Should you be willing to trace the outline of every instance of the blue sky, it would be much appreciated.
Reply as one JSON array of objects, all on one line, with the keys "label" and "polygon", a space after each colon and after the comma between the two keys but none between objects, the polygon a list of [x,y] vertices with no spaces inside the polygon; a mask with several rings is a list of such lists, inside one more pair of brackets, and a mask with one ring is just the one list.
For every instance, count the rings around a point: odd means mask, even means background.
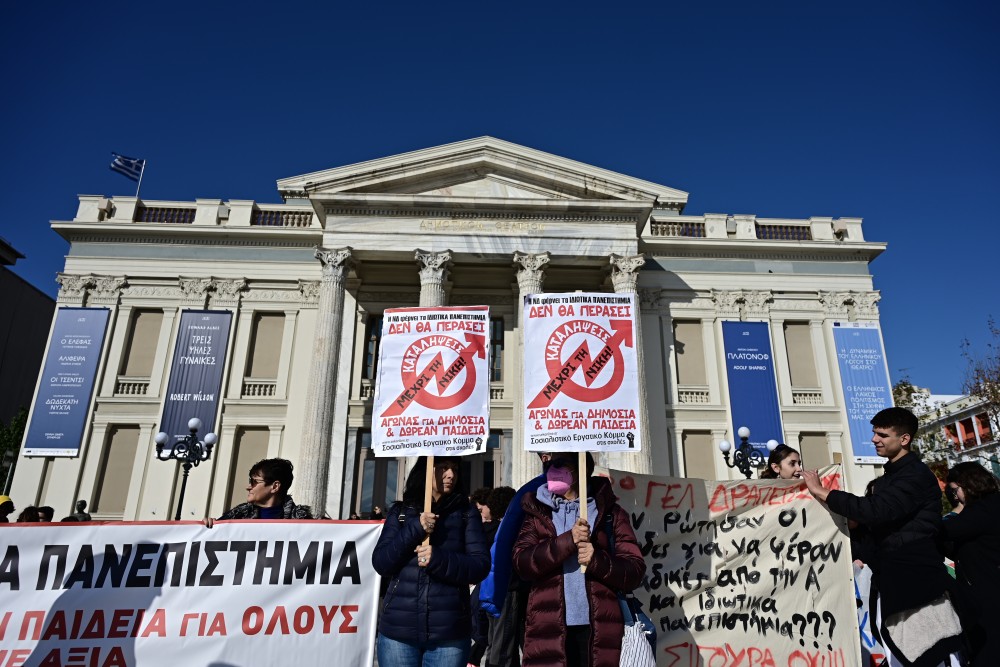
[{"label": "blue sky", "polygon": [[483,135],[493,136],[691,192],[687,213],[752,213],[762,217],[863,216],[866,237],[890,246],[872,265],[892,380],[903,374],[938,393],[960,393],[963,370],[960,341],[985,344],[987,315],[1000,316],[997,262],[1000,234],[995,203],[1000,187],[1000,10],[994,2],[886,3],[820,2],[494,3],[241,3],[14,3],[0,26],[0,72],[5,93],[0,106],[3,200],[0,234],[26,256],[13,270],[54,297],[67,244],[47,227],[50,220],[73,218],[77,194],[134,195],[134,184],[107,169],[111,150],[149,160],[141,192],[145,198],[189,200],[199,197],[277,201],[276,179]]}]

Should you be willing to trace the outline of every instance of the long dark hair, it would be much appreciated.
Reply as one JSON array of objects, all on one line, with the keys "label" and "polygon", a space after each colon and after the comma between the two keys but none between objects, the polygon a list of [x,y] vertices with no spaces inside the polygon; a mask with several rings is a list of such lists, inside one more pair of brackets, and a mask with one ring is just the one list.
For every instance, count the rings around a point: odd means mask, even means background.
[{"label": "long dark hair", "polygon": [[966,504],[971,505],[975,502],[985,497],[1000,493],[1000,483],[995,476],[978,463],[972,462],[964,462],[956,465],[948,471],[947,480],[949,484],[954,483],[963,490]]},{"label": "long dark hair", "polygon": [[793,454],[799,454],[797,450],[784,444],[780,444],[770,453],[765,469],[760,472],[760,479],[775,479],[780,478],[778,474],[772,467],[772,465],[778,465],[779,467],[784,460]]},{"label": "long dark hair", "polygon": [[[421,456],[417,461],[407,476],[403,494],[404,503],[416,505],[423,508],[426,481],[427,457]],[[457,482],[452,493],[457,494],[467,495],[465,484],[461,474],[461,460],[456,457],[444,457],[438,456],[434,458],[435,467],[443,462],[454,463],[459,472],[456,474]]]}]

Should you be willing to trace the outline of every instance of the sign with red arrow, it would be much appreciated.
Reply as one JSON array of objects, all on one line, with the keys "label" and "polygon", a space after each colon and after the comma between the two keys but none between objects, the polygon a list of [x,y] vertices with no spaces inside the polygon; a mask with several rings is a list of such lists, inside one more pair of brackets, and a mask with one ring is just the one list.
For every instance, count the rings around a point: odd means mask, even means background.
[{"label": "sign with red arrow", "polygon": [[376,456],[463,455],[485,452],[489,431],[489,331],[489,312],[486,306],[469,307],[407,308],[385,310],[380,345],[372,425],[372,449]]},{"label": "sign with red arrow", "polygon": [[641,451],[639,422],[638,360],[635,347],[636,313],[634,293],[553,293],[526,296],[524,306],[525,448],[531,451]]}]

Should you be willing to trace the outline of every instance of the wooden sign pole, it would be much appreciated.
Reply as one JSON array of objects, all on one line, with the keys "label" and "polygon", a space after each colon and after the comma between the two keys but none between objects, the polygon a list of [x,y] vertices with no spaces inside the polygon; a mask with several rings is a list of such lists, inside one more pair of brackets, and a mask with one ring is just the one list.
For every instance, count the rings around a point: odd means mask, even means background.
[{"label": "wooden sign pole", "polygon": [[[579,515],[584,521],[588,521],[587,478],[588,480],[586,453],[582,451],[578,453],[578,482],[580,509]],[[586,573],[586,565],[581,565],[580,569],[582,573]]]},{"label": "wooden sign pole", "polygon": [[[426,456],[427,460],[427,466],[425,478],[424,512],[430,512],[432,507],[432,487],[434,480],[434,455]],[[421,544],[428,545],[430,540],[429,534]]]}]

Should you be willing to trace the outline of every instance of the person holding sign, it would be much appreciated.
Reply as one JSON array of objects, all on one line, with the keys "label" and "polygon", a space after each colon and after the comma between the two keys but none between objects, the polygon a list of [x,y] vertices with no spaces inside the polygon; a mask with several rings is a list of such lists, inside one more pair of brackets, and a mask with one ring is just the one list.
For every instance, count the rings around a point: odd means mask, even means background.
[{"label": "person holding sign", "polygon": [[[589,497],[580,499],[579,455],[573,453],[555,453],[546,470],[546,483],[535,492],[526,494],[522,501],[525,516],[514,550],[514,570],[530,584],[522,665],[564,665],[568,667],[585,667],[591,665],[618,665],[624,626],[617,591],[630,591],[640,584],[646,568],[626,511],[618,506],[609,479],[591,476],[594,464],[591,454],[586,455]],[[588,503],[587,520],[581,518],[581,502]],[[610,551],[609,530],[614,530],[614,553]]]},{"label": "person holding sign", "polygon": [[381,614],[377,639],[378,664],[394,667],[464,667],[470,650],[471,622],[469,586],[480,582],[490,570],[489,549],[483,532],[481,516],[469,502],[459,478],[460,464],[457,458],[435,456],[433,462],[431,511],[424,511],[427,458],[421,456],[407,478],[402,501],[391,505],[372,557],[373,566],[380,575],[390,579]]},{"label": "person holding sign", "polygon": [[874,626],[884,644],[903,665],[939,665],[963,649],[960,623],[948,593],[952,586],[939,544],[941,525],[941,490],[933,473],[910,449],[918,428],[918,419],[905,408],[893,407],[878,412],[872,419],[872,441],[879,456],[887,458],[884,475],[875,479],[871,495],[861,496],[823,487],[816,471],[804,471],[803,475],[809,492],[833,512],[856,522],[868,532],[864,535],[866,560],[873,572],[870,599]]}]

